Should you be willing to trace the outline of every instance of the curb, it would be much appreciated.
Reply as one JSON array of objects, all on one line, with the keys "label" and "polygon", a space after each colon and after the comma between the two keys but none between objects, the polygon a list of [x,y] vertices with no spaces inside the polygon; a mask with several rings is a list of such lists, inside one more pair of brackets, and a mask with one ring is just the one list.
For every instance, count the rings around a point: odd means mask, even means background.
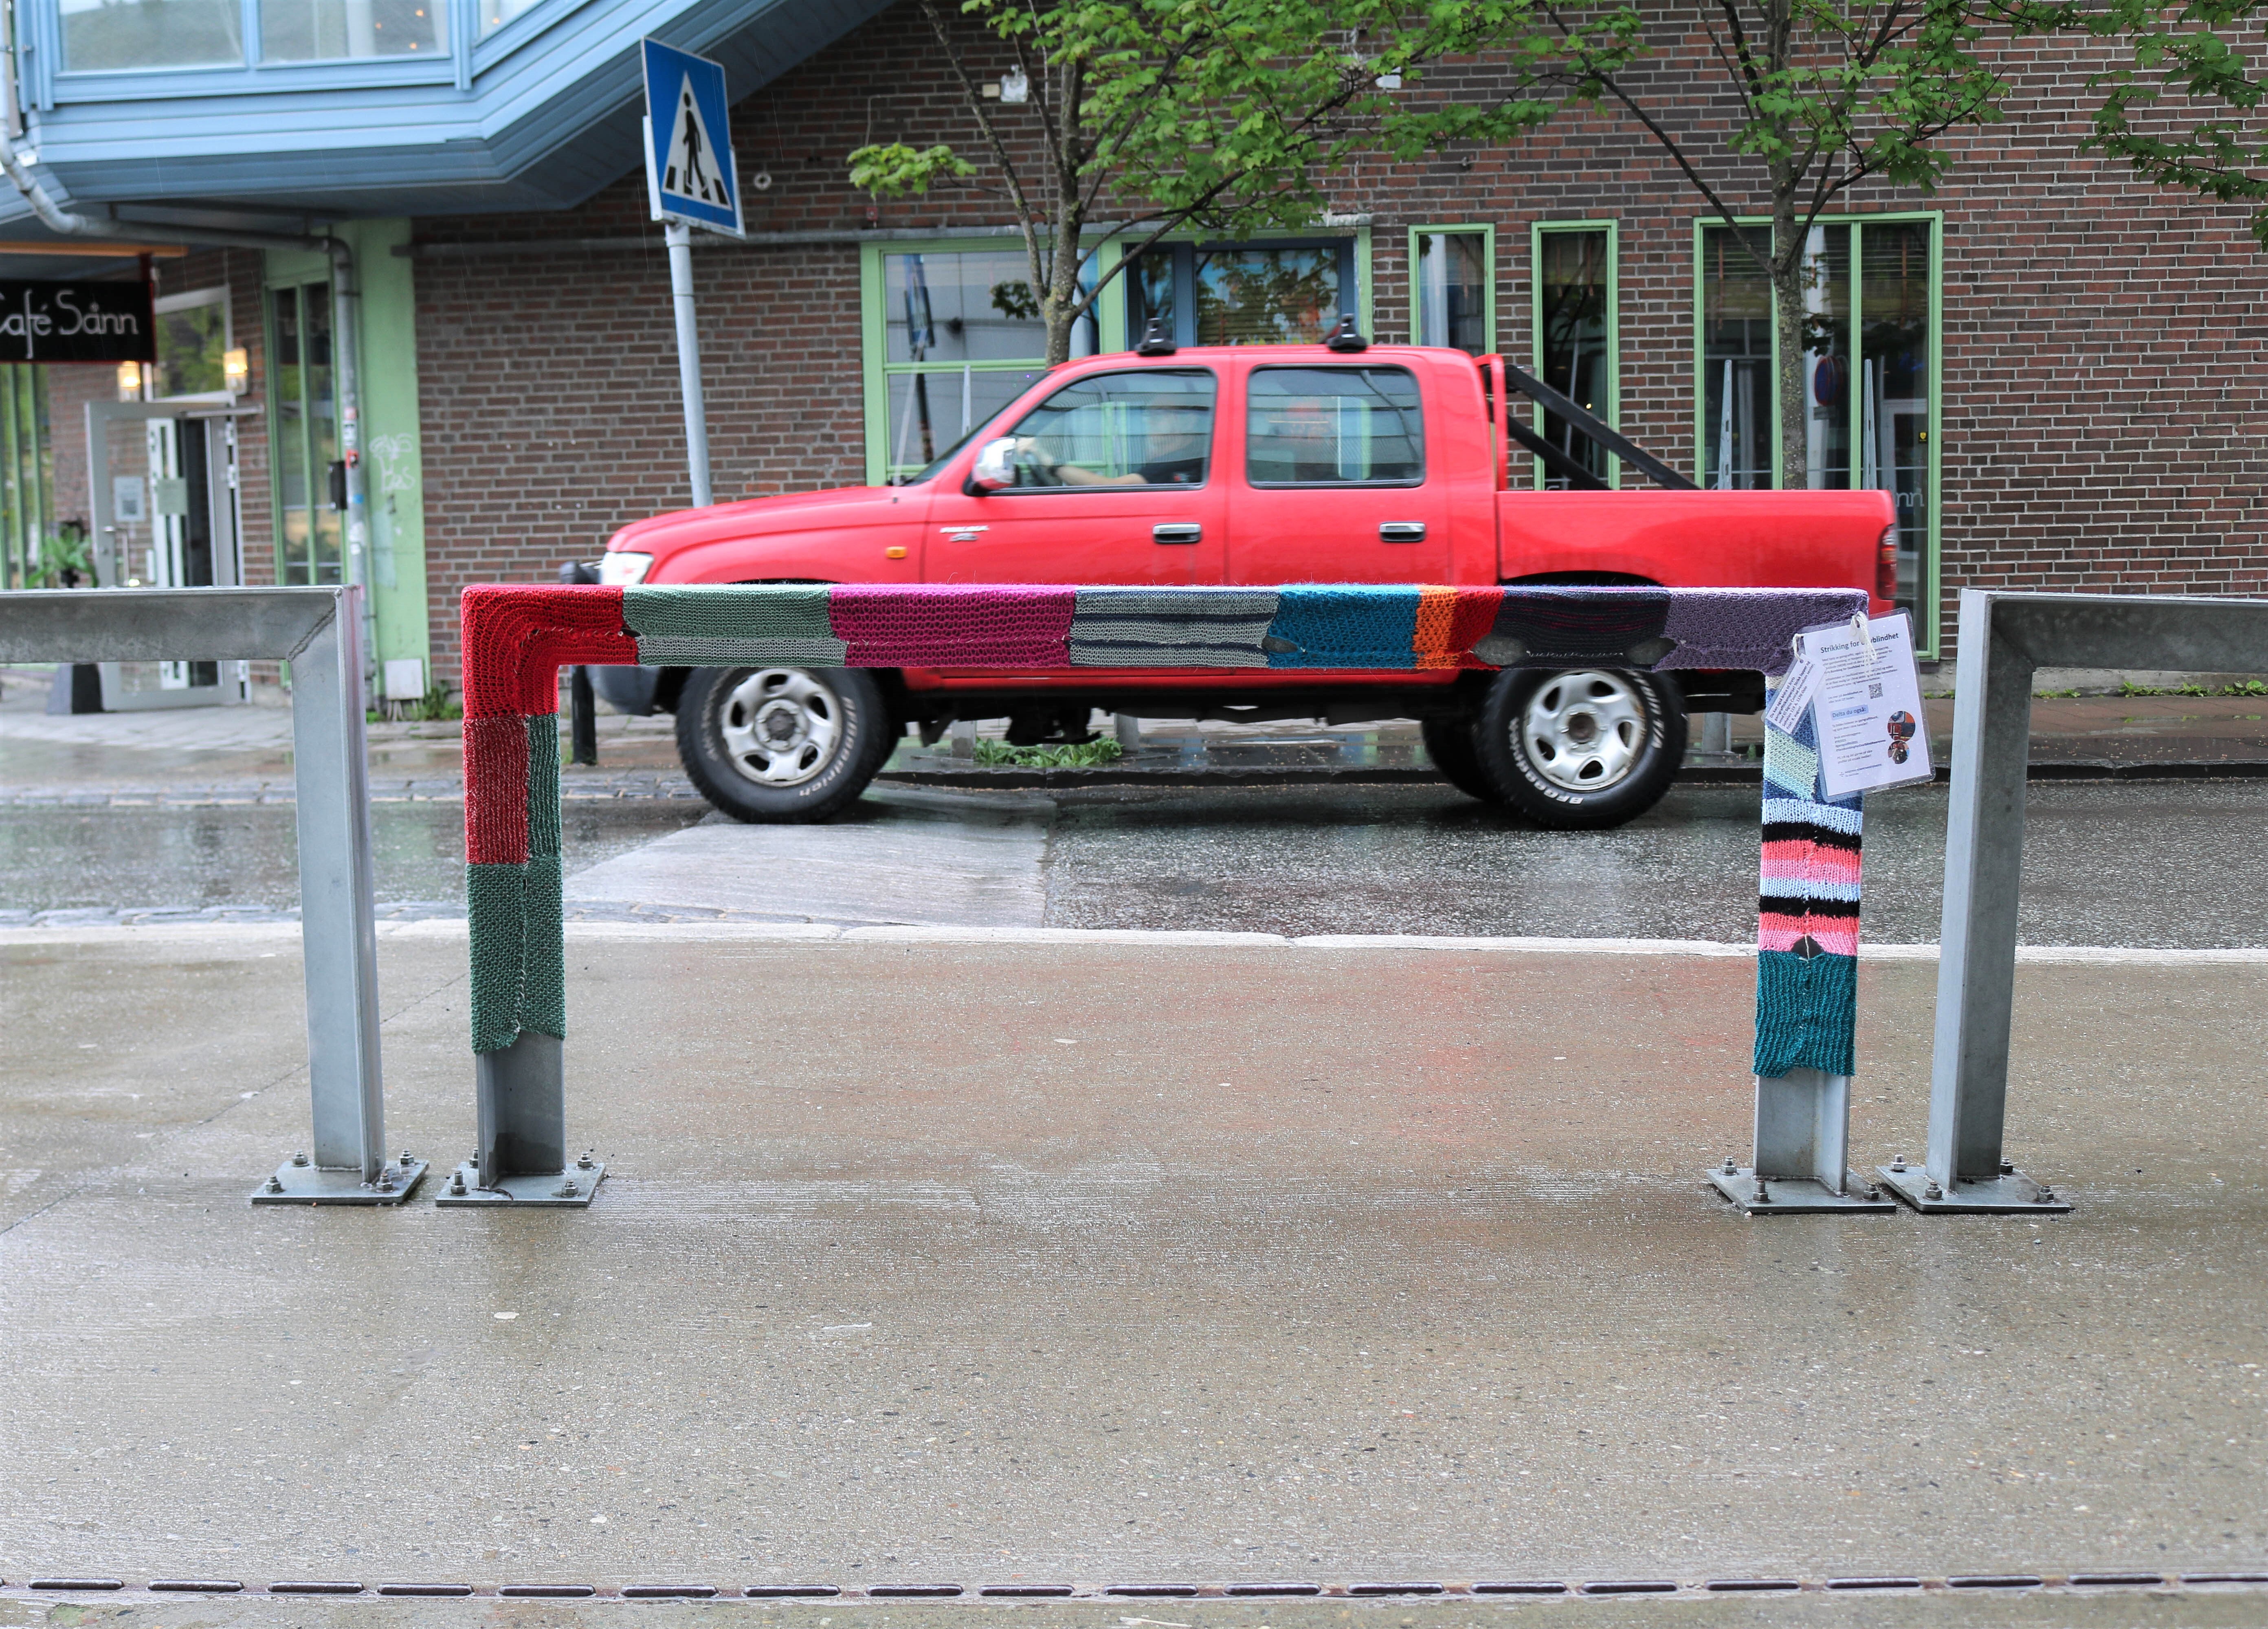
[{"label": "curb", "polygon": [[[1054,769],[1025,768],[886,771],[876,780],[894,784],[971,789],[1034,789],[1131,786],[1205,788],[1300,785],[1447,784],[1443,777],[1430,767],[1302,768],[1289,767],[1219,770]],[[2268,778],[2268,759],[2117,763],[2106,760],[2052,760],[2030,762],[2026,777],[2031,781],[2133,781]],[[1761,764],[1683,766],[1675,780],[1682,784],[1757,785],[1762,781]],[[1940,764],[1934,776],[1938,784],[1949,783],[1949,767]]]}]

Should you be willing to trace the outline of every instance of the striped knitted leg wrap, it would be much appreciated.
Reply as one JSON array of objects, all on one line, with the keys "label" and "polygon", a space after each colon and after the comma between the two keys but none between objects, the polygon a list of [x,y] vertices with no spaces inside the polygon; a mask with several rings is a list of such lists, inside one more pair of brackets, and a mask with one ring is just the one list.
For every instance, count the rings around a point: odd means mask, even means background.
[{"label": "striped knitted leg wrap", "polygon": [[1757,1000],[1754,1072],[1762,1076],[1778,1077],[1799,1067],[1845,1076],[1853,1073],[1855,972],[1860,908],[1861,798],[1829,800],[1819,784],[1818,744],[1808,714],[1791,733],[1767,724],[1764,761]]}]

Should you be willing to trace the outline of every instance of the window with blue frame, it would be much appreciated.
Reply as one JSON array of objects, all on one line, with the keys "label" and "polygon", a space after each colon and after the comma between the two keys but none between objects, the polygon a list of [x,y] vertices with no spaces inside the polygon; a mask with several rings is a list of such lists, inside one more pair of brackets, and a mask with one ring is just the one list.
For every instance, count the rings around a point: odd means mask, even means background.
[{"label": "window with blue frame", "polygon": [[268,62],[308,62],[440,54],[443,38],[438,24],[443,0],[260,0],[261,58]]},{"label": "window with blue frame", "polygon": [[126,71],[147,69],[241,65],[245,55],[239,0],[59,0],[65,69],[74,72]]}]

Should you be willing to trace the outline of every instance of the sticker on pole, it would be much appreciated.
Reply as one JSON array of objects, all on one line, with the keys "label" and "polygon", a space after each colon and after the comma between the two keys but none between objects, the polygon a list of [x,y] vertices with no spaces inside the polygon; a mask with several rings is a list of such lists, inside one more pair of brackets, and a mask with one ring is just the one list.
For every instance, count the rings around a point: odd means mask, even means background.
[{"label": "sticker on pole", "polygon": [[730,143],[729,114],[723,65],[648,39],[642,41],[647,104],[645,128],[647,171],[653,219],[681,221],[731,236],[744,236],[736,164]]},{"label": "sticker on pole", "polygon": [[1822,787],[1830,798],[1933,779],[1929,737],[1918,684],[1909,615],[1901,612],[1870,620],[1855,615],[1850,621],[1807,630],[1795,636],[1797,663],[1815,667],[1811,698]]}]

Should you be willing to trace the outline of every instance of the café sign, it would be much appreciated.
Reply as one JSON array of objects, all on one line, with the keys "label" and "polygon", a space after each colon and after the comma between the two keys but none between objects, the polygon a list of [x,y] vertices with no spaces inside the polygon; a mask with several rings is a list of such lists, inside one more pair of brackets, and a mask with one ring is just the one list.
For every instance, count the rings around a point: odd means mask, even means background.
[{"label": "caf\u00e9 sign", "polygon": [[156,360],[154,310],[150,286],[143,281],[78,283],[0,280],[0,362],[114,363],[128,362],[152,363]]}]

